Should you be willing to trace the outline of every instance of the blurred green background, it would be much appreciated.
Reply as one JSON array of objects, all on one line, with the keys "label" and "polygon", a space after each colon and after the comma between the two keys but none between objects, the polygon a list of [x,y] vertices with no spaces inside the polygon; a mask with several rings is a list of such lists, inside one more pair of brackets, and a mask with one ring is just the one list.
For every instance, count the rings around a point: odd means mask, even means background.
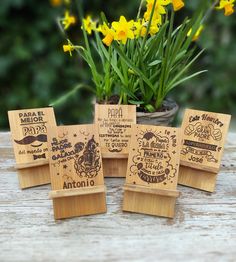
[{"label": "blurred green background", "polygon": [[[89,69],[76,54],[71,57],[67,54],[63,53],[62,46],[66,41],[66,37],[60,31],[56,22],[58,16],[63,16],[64,6],[53,7],[48,0],[37,1],[33,0],[1,0],[0,17],[1,36],[0,47],[0,81],[1,85],[0,108],[1,115],[0,120],[0,130],[8,129],[7,110],[40,107],[46,106],[81,82],[91,83]],[[207,48],[200,61],[195,65],[196,69],[209,69],[208,73],[186,83],[173,91],[170,96],[176,100],[182,110],[187,107],[236,115],[236,18],[236,14],[226,18],[222,12],[214,12],[208,21],[208,25],[205,29],[198,44],[200,48]],[[55,108],[58,124],[72,124],[90,122],[92,118],[92,94],[86,91],[76,92],[69,101],[58,108]],[[102,9],[110,20],[118,19],[121,14],[129,18],[135,17],[140,0],[83,0],[82,2],[85,12],[98,17]],[[176,14],[177,23],[193,10],[199,0],[186,1],[186,7]],[[80,25],[70,27],[68,34],[75,42],[82,43]],[[77,11],[73,6],[74,13]]]}]

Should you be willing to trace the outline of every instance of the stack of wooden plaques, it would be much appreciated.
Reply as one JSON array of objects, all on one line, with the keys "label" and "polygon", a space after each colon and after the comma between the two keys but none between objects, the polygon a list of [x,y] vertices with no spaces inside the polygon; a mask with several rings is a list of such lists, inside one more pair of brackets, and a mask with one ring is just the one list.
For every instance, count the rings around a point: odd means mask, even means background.
[{"label": "stack of wooden plaques", "polygon": [[129,146],[131,137],[131,128],[132,124],[136,124],[136,106],[130,105],[103,105],[95,104],[95,117],[94,122],[99,125],[99,134],[100,138],[103,161],[104,175],[106,177],[125,177],[127,166],[129,150]]},{"label": "stack of wooden plaques", "polygon": [[106,212],[106,198],[103,174],[101,151],[99,142],[98,127],[95,125],[80,125],[76,126],[62,126],[55,128],[49,128],[48,136],[49,146],[49,158],[52,190],[50,196],[53,200],[54,215],[55,219],[59,219],[77,216],[94,214]]},{"label": "stack of wooden plaques", "polygon": [[231,116],[223,114],[193,110],[188,109],[185,113],[182,126],[182,133],[183,143],[181,153],[181,164],[179,178],[179,184],[188,186],[206,191],[213,192],[215,189],[217,174],[219,172],[222,155],[226,137],[228,130]]},{"label": "stack of wooden plaques", "polygon": [[126,183],[124,187],[124,197],[123,210],[126,211],[148,214],[173,218],[175,207],[176,199],[179,195],[179,191],[176,190],[177,185],[180,155],[180,148],[181,144],[180,129],[175,128],[139,125],[134,125],[132,129],[132,135],[127,173],[126,178]]},{"label": "stack of wooden plaques", "polygon": [[18,171],[19,182],[22,189],[36,186],[50,183],[50,179],[48,159],[47,132],[48,126],[52,126],[56,129],[56,123],[53,108],[38,108],[36,109],[30,109],[10,111],[8,113],[9,120],[14,151],[16,162],[16,168]]}]

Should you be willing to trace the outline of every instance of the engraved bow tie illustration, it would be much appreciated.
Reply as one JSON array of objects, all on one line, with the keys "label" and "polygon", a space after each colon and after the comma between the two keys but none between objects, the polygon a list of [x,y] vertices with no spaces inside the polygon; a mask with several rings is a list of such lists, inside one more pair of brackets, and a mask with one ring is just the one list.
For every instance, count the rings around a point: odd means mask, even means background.
[{"label": "engraved bow tie illustration", "polygon": [[46,156],[45,153],[41,155],[33,155],[34,160],[41,159],[45,158],[46,160]]}]

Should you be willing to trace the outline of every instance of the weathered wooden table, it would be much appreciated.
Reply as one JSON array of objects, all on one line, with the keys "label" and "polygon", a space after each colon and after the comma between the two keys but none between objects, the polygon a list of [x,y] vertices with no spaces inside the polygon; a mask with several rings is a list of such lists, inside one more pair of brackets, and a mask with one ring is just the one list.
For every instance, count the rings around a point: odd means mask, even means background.
[{"label": "weathered wooden table", "polygon": [[0,166],[1,170],[0,179],[0,261],[129,261],[236,261],[236,134],[229,135],[222,164],[222,169],[218,177],[216,193],[211,194],[180,186],[179,190],[183,193],[177,202],[175,219],[168,219],[137,214],[123,213],[121,209],[122,201],[122,186],[125,179],[105,179],[108,190],[107,194],[108,214],[76,218],[55,222],[53,218],[52,202],[48,199],[49,185],[22,191],[18,187],[17,175],[13,167],[14,163],[13,152],[8,133],[0,133]]}]

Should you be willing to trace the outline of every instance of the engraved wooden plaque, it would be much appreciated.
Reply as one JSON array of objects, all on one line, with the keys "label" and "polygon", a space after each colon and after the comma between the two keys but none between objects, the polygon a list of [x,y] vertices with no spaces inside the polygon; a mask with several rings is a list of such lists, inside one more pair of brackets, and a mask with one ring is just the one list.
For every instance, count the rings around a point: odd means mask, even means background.
[{"label": "engraved wooden plaque", "polygon": [[50,183],[50,178],[48,160],[47,131],[49,125],[56,127],[56,122],[53,108],[38,108],[34,109],[30,109],[9,111],[8,114],[12,140],[16,162],[16,167],[18,170],[18,174],[20,186],[22,189],[31,187]]},{"label": "engraved wooden plaque", "polygon": [[226,137],[228,130],[231,117],[230,115],[208,112],[186,109],[182,125],[183,140],[181,154],[181,165],[179,179],[179,184],[180,184],[196,188],[211,192],[215,191],[216,178],[219,171]]},{"label": "engraved wooden plaque", "polygon": [[176,128],[139,125],[134,125],[132,129],[132,134],[126,179],[126,183],[124,187],[124,197],[123,210],[127,211],[147,214],[168,217],[174,217],[174,212],[176,199],[179,195],[179,193],[176,189],[177,185],[179,168],[181,139],[180,136],[180,129]]},{"label": "engraved wooden plaque", "polygon": [[56,128],[49,128],[48,138],[49,144],[49,157],[51,181],[52,190],[50,196],[53,200],[54,215],[55,219],[60,219],[77,216],[87,215],[106,212],[106,200],[102,164],[102,160],[99,139],[98,129],[97,125],[77,125],[75,126],[61,126]]},{"label": "engraved wooden plaque", "polygon": [[103,161],[104,175],[106,177],[125,177],[126,172],[127,168],[127,162],[129,151],[129,147],[131,135],[131,128],[132,124],[136,124],[136,105],[103,105],[95,104],[95,117],[94,122],[99,125],[99,131]]}]

